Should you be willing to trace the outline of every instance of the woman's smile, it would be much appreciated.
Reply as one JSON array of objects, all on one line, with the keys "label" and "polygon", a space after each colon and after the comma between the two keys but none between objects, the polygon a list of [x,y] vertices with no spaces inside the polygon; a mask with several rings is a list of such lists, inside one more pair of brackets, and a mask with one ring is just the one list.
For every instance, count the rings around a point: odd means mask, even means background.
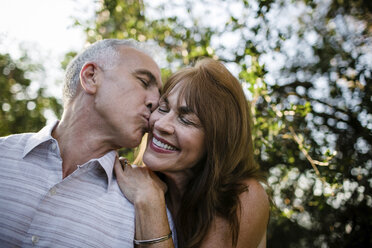
[{"label": "woman's smile", "polygon": [[165,140],[158,137],[156,137],[153,133],[153,136],[151,142],[150,147],[157,152],[166,153],[170,153],[178,150],[176,147],[165,141]]}]

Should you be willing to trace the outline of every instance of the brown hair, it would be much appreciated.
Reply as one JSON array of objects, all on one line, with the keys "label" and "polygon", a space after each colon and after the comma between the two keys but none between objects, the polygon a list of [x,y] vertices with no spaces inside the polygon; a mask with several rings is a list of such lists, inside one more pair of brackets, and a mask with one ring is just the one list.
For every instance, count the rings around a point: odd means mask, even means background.
[{"label": "brown hair", "polygon": [[165,85],[163,90],[165,97],[180,81],[181,92],[180,99],[185,99],[186,103],[198,116],[205,132],[206,156],[192,168],[194,176],[188,183],[184,194],[182,198],[178,215],[174,216],[179,242],[179,247],[199,247],[207,233],[215,216],[220,216],[228,220],[231,229],[232,245],[236,247],[239,233],[239,226],[240,204],[239,195],[243,192],[248,190],[243,180],[250,178],[262,179],[258,166],[254,161],[251,128],[251,119],[250,108],[238,80],[220,62],[206,58],[201,60],[193,67],[183,69],[172,75]]}]

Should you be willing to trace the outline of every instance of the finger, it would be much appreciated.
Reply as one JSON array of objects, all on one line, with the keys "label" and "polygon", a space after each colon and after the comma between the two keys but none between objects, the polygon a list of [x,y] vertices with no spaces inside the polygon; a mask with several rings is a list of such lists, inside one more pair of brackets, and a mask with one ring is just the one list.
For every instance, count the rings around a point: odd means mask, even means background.
[{"label": "finger", "polygon": [[167,184],[158,177],[155,173],[150,170],[149,169],[151,177],[158,185],[162,190],[165,194],[166,193],[168,189]]},{"label": "finger", "polygon": [[119,159],[117,159],[115,160],[114,169],[116,176],[121,178],[124,177],[123,173],[124,173]]}]

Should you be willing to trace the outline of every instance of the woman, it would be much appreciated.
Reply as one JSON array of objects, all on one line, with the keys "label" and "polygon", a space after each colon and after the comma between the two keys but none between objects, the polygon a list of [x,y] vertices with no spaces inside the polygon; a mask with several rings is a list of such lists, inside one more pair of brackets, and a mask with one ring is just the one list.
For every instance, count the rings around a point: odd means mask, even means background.
[{"label": "woman", "polygon": [[266,231],[269,215],[269,201],[264,189],[259,182],[262,178],[258,167],[253,158],[250,109],[238,80],[220,63],[211,59],[202,59],[194,67],[184,69],[172,75],[165,85],[158,107],[150,116],[150,130],[146,150],[142,158],[147,167],[139,167],[128,165],[121,167],[117,160],[115,170],[120,187],[126,197],[134,204],[136,212],[136,231],[135,244],[144,244],[153,247],[173,247],[177,241],[171,239],[170,230],[167,219],[166,204],[172,215],[176,226],[179,247],[265,247]]}]

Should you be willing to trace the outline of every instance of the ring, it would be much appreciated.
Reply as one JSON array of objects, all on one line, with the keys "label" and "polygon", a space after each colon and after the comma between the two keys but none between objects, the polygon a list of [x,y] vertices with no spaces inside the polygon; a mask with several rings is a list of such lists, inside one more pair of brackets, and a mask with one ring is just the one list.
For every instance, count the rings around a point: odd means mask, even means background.
[{"label": "ring", "polygon": [[[119,159],[119,161],[124,172],[125,169],[125,166],[128,165],[128,160],[125,158],[124,157],[123,161]],[[124,161],[124,165],[123,163]]]}]

